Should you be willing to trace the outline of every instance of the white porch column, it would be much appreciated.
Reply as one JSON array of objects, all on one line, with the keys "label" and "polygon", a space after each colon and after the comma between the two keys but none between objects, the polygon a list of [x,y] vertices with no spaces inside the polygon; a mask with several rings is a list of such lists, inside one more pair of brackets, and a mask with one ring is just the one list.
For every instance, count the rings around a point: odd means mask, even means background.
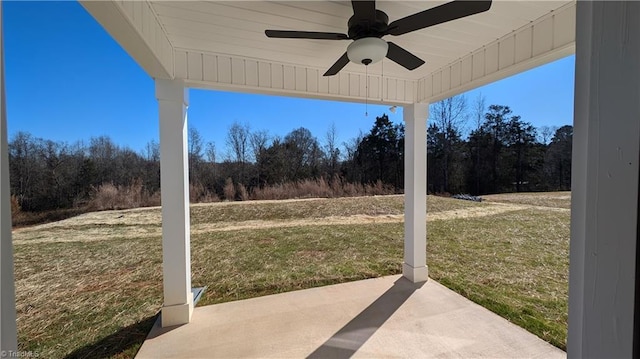
[{"label": "white porch column", "polygon": [[156,94],[159,104],[160,132],[161,188],[162,214],[163,274],[164,296],[164,304],[162,310],[162,327],[189,323],[193,309],[193,295],[191,291],[190,247],[189,181],[188,176],[187,121],[188,92],[182,80],[165,80],[157,79],[156,84]]},{"label": "white porch column", "polygon": [[8,160],[8,141],[6,115],[5,76],[4,75],[4,49],[2,27],[2,4],[0,0],[0,236],[0,342],[0,350],[4,353],[17,352],[17,338],[13,257],[12,242],[12,232],[10,198],[9,167]]},{"label": "white porch column", "polygon": [[404,182],[405,204],[405,228],[403,276],[415,283],[426,281],[428,277],[428,269],[426,265],[426,176],[427,165],[426,136],[427,130],[426,125],[428,114],[428,104],[424,103],[411,104],[403,107],[403,116],[405,124],[405,177]]},{"label": "white porch column", "polygon": [[577,1],[575,108],[573,148],[571,229],[569,291],[568,356],[574,358],[636,358],[640,353],[633,340],[639,336],[638,327],[637,269],[639,222],[640,100],[640,2]]}]

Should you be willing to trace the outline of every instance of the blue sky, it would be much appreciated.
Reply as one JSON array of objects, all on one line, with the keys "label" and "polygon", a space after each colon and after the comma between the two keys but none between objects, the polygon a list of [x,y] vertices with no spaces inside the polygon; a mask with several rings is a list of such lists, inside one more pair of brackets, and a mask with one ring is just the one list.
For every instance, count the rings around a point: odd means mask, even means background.
[{"label": "blue sky", "polygon": [[[3,1],[7,109],[9,137],[19,131],[26,131],[37,137],[70,143],[102,135],[110,136],[117,144],[140,151],[149,140],[158,140],[158,119],[153,80],[126,54],[77,2],[17,2]],[[307,127],[321,142],[332,121],[336,126],[340,143],[356,136],[360,130],[366,133],[371,127],[376,116],[386,112],[394,122],[402,122],[402,111],[391,114],[386,106],[368,105],[369,116],[365,117],[365,105],[361,104],[198,90],[190,90],[189,125],[198,129],[204,139],[215,143],[220,155],[224,156],[226,131],[234,121],[249,124],[253,130],[268,130],[269,134],[282,136],[296,128]],[[472,103],[480,92],[486,99],[486,104],[508,105],[518,115],[535,126],[561,126],[572,122],[573,110],[574,56],[570,56],[552,63],[466,93],[468,101]]]}]

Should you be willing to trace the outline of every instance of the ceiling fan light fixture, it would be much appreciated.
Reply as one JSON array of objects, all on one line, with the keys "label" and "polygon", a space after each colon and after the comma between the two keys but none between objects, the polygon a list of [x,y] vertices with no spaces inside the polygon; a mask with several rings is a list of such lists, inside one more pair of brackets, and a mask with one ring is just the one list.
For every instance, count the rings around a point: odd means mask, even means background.
[{"label": "ceiling fan light fixture", "polygon": [[369,64],[378,62],[386,56],[388,51],[388,43],[380,38],[374,37],[367,37],[356,40],[349,45],[347,49],[347,55],[350,61],[359,64],[369,65]]},{"label": "ceiling fan light fixture", "polygon": [[347,49],[329,69],[322,76],[333,76],[337,74],[350,62],[367,65],[381,61],[385,57],[408,70],[414,70],[425,64],[423,60],[393,42],[386,42],[380,38],[389,35],[398,36],[487,11],[491,8],[492,0],[479,0],[469,1],[454,0],[404,17],[390,22],[386,13],[376,8],[376,0],[351,0],[353,14],[347,22],[348,28],[347,33],[285,30],[265,30],[265,35],[270,38],[306,39],[319,40],[354,40]]}]

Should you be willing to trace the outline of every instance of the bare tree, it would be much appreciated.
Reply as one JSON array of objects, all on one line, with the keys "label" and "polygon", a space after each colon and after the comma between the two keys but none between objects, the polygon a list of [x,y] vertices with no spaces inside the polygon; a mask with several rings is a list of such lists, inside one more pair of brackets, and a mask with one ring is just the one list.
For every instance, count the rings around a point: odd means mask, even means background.
[{"label": "bare tree", "polygon": [[551,142],[551,140],[553,137],[558,128],[555,126],[541,126],[540,129],[539,136],[539,140],[542,144],[547,145]]},{"label": "bare tree", "polygon": [[113,159],[118,150],[118,146],[107,136],[100,136],[98,137],[93,137],[90,139],[90,143],[88,151],[90,157],[94,158],[98,161],[105,162]]},{"label": "bare tree", "polygon": [[459,131],[466,124],[467,118],[467,103],[464,95],[460,95],[451,97],[434,104],[430,110],[431,114],[431,121],[441,129],[446,131],[453,129]]},{"label": "bare tree", "polygon": [[249,154],[249,145],[250,129],[248,125],[242,125],[237,122],[234,122],[229,129],[226,140],[227,148],[233,161],[238,162],[243,164],[247,162]]},{"label": "bare tree", "polygon": [[206,162],[204,165],[207,170],[202,174],[204,183],[210,188],[214,188],[217,174],[217,168],[218,166],[216,162],[217,158],[217,154],[216,147],[214,142],[211,141],[206,143],[205,148],[205,154]]},{"label": "bare tree", "polygon": [[467,120],[467,105],[466,98],[462,95],[451,97],[436,103],[432,106],[431,113],[431,117],[433,129],[439,132],[438,138],[441,143],[442,151],[442,181],[444,187],[444,191],[450,191],[450,176],[452,173],[452,168],[451,164],[454,150],[455,143],[460,140],[461,132],[465,125]]},{"label": "bare tree", "polygon": [[216,163],[216,147],[214,142],[208,142],[206,145],[206,151],[205,149],[207,161],[214,164]]},{"label": "bare tree", "polygon": [[33,190],[34,184],[37,180],[39,168],[36,141],[29,133],[20,131],[12,139],[9,144],[10,182],[12,186],[12,193],[18,197],[21,206],[24,198],[29,196]]},{"label": "bare tree", "polygon": [[146,161],[143,162],[144,173],[141,177],[147,190],[152,193],[158,189],[160,184],[160,150],[159,143],[152,139],[145,146],[141,155]]},{"label": "bare tree", "polygon": [[250,146],[252,153],[254,163],[257,162],[260,152],[266,149],[267,143],[269,140],[269,136],[268,131],[264,130],[259,130],[261,131],[256,131],[250,134]]},{"label": "bare tree", "polygon": [[287,149],[287,159],[294,179],[302,179],[306,177],[313,177],[319,175],[319,165],[322,158],[321,149],[316,137],[306,128],[300,127],[287,134],[284,138],[284,143]]},{"label": "bare tree", "polygon": [[119,147],[107,136],[101,136],[97,137],[92,137],[89,142],[90,142],[88,152],[89,157],[94,161],[96,167],[97,177],[97,183],[103,183],[113,181],[121,174],[115,173],[118,171],[113,171],[111,166],[115,163],[115,158],[119,151]]},{"label": "bare tree", "polygon": [[[485,97],[480,93],[479,93],[473,106],[473,116],[475,128],[473,129],[476,131],[480,130],[484,121],[484,116],[486,109]],[[475,193],[479,193],[480,183],[480,178],[479,171],[481,159],[480,149],[479,146],[475,146],[474,156],[475,164],[475,172],[477,172],[472,175],[475,177]]]},{"label": "bare tree", "polygon": [[362,172],[358,169],[357,157],[358,149],[360,145],[365,137],[365,135],[361,128],[356,137],[350,139],[350,140],[343,142],[343,145],[345,156],[347,172],[347,180],[354,182],[360,182],[362,179]]},{"label": "bare tree", "polygon": [[195,160],[201,159],[202,157],[203,141],[201,136],[198,130],[194,127],[190,127],[188,133],[188,152],[190,161]]},{"label": "bare tree", "polygon": [[199,184],[201,179],[204,171],[203,166],[203,140],[198,130],[194,127],[190,127],[188,133],[188,151],[189,173],[189,179],[190,183],[195,184]]},{"label": "bare tree", "polygon": [[336,174],[339,160],[340,152],[338,148],[337,139],[337,129],[334,122],[332,122],[325,136],[326,142],[325,147],[329,168],[331,178]]},{"label": "bare tree", "polygon": [[154,140],[150,140],[145,146],[144,150],[143,151],[143,156],[147,161],[154,162],[158,162],[160,159],[160,150],[158,142]]},{"label": "bare tree", "polygon": [[472,113],[473,118],[475,127],[474,130],[479,129],[484,121],[484,116],[486,109],[486,104],[485,97],[480,93],[479,93],[473,106]]},{"label": "bare tree", "polygon": [[230,153],[229,157],[231,157],[233,161],[240,164],[240,174],[237,181],[241,183],[245,183],[245,168],[248,161],[249,153],[249,147],[250,129],[248,125],[242,125],[237,122],[234,122],[229,129],[226,141],[227,149]]},{"label": "bare tree", "polygon": [[365,136],[362,130],[360,129],[356,137],[353,138],[348,141],[344,142],[343,143],[343,147],[344,147],[347,160],[354,160],[355,158],[358,147],[364,138]]}]

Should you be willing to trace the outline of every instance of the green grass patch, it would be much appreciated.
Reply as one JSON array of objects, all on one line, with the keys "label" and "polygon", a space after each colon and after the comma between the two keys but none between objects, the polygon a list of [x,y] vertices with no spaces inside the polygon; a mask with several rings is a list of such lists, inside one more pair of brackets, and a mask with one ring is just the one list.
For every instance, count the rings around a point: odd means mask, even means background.
[{"label": "green grass patch", "polygon": [[488,217],[461,219],[453,221],[437,221],[429,226],[429,239],[427,248],[430,276],[443,284],[528,330],[562,349],[566,349],[567,308],[568,288],[569,212],[562,213],[533,209],[529,209]]},{"label": "green grass patch", "polygon": [[402,253],[402,223],[390,224],[321,226],[311,226],[228,232],[216,232],[196,236],[192,242],[193,282],[196,286],[208,285],[208,289],[200,304],[203,305],[323,285],[400,273]]}]

